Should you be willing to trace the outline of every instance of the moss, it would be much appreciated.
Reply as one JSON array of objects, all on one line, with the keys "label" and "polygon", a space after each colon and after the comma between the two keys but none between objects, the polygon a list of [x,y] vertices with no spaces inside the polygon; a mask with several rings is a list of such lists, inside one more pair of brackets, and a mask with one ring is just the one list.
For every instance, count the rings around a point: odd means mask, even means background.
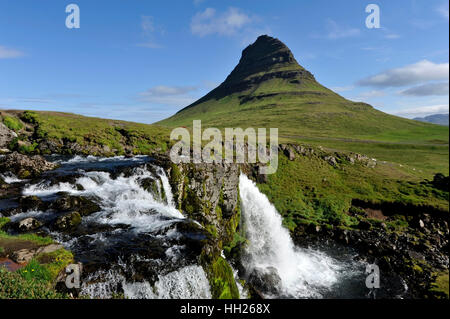
[{"label": "moss", "polygon": [[438,272],[433,274],[436,278],[434,282],[431,285],[430,292],[434,297],[438,298],[449,299],[449,271],[447,270],[443,272]]},{"label": "moss", "polygon": [[43,267],[47,270],[50,275],[50,280],[53,281],[57,278],[58,274],[68,266],[74,260],[73,255],[71,252],[64,249],[60,249],[50,253],[45,253],[41,254],[36,258],[39,263],[43,265]]},{"label": "moss", "polygon": [[10,222],[10,219],[7,217],[0,217],[0,232],[4,226]]},{"label": "moss", "polygon": [[233,272],[230,266],[225,259],[219,256],[211,263],[207,267],[206,271],[210,283],[212,296],[215,299],[239,299],[239,292],[235,282]]},{"label": "moss", "polygon": [[22,170],[19,175],[18,177],[22,179],[24,179],[29,178],[32,174],[27,170]]}]

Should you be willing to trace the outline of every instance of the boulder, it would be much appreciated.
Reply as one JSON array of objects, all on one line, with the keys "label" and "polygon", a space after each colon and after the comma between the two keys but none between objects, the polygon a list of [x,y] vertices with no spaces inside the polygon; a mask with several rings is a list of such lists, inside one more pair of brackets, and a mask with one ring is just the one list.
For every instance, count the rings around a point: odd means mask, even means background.
[{"label": "boulder", "polygon": [[277,295],[280,293],[281,287],[281,279],[277,271],[274,267],[261,268],[257,267],[251,273],[248,280],[251,285],[258,291],[264,294]]},{"label": "boulder", "polygon": [[82,216],[87,216],[93,213],[97,212],[101,210],[100,206],[95,203],[89,199],[84,197],[78,196],[72,196],[65,194],[59,198],[51,204],[51,208],[58,211],[62,212],[67,211],[76,211]]},{"label": "boulder", "polygon": [[63,215],[57,218],[57,219],[54,224],[55,228],[62,231],[69,230],[74,228],[80,224],[82,220],[80,213],[74,211]]},{"label": "boulder", "polygon": [[39,210],[41,207],[42,209],[43,204],[42,200],[39,197],[35,196],[27,196],[19,199],[19,204],[22,211],[35,210]]},{"label": "boulder", "polygon": [[38,155],[32,156],[28,156],[24,155],[14,152],[14,153],[5,155],[0,163],[0,172],[10,172],[23,179],[33,177],[39,176],[42,172],[56,168],[56,164],[46,161],[43,157]]},{"label": "boulder", "polygon": [[36,219],[31,217],[27,218],[26,218],[20,221],[18,225],[18,229],[23,232],[26,232],[34,230],[42,226],[42,223]]},{"label": "boulder", "polygon": [[11,130],[2,123],[0,121],[0,149],[2,149],[7,148],[10,142],[15,138],[17,138],[17,134],[13,131]]}]

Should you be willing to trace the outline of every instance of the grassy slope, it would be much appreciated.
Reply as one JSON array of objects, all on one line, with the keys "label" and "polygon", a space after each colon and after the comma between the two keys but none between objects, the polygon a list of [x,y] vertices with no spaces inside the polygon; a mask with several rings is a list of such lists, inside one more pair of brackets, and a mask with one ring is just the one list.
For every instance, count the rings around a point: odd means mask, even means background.
[{"label": "grassy slope", "polygon": [[386,202],[407,204],[419,206],[431,206],[444,210],[448,210],[449,204],[449,193],[436,189],[426,182],[418,182],[415,176],[388,163],[380,163],[373,169],[357,163],[353,165],[344,160],[335,168],[322,159],[320,154],[301,156],[297,155],[295,161],[289,161],[285,155],[281,154],[279,158],[279,165],[277,173],[269,176],[267,183],[258,185],[261,191],[267,195],[269,199],[283,216],[286,226],[292,229],[299,223],[312,222],[329,224],[337,221],[345,226],[355,225],[359,222],[346,214],[351,208],[352,199],[358,199],[373,203],[381,203]]},{"label": "grassy slope", "polygon": [[[107,146],[111,151],[111,155],[121,155],[125,153],[125,148],[129,143],[132,149],[131,151],[136,154],[148,154],[154,151],[165,151],[170,144],[169,139],[170,129],[156,125],[149,125],[129,122],[88,117],[69,113],[28,111],[24,112],[20,111],[2,111],[4,120],[14,118],[15,122],[20,121],[20,126],[15,125],[21,129],[14,129],[24,141],[30,140],[37,141],[41,139],[76,142],[82,146],[98,146],[102,147]],[[34,151],[32,145],[27,151]],[[24,123],[28,123],[26,128]]]},{"label": "grassy slope", "polygon": [[[236,93],[218,100],[212,99],[185,110],[169,118],[158,123],[172,127],[179,126],[192,126],[192,121],[201,119],[203,127],[216,127],[220,128],[231,127],[278,128],[280,139],[285,141],[302,142],[338,150],[360,152],[379,159],[408,165],[423,171],[423,176],[429,177],[438,171],[448,173],[448,127],[419,122],[390,115],[377,110],[366,104],[351,102],[313,81],[307,80],[300,84],[291,83],[282,79],[271,79],[245,92]],[[242,94],[255,98],[240,105]],[[258,96],[270,94],[275,92],[282,93],[274,96],[268,96],[258,99]]]}]

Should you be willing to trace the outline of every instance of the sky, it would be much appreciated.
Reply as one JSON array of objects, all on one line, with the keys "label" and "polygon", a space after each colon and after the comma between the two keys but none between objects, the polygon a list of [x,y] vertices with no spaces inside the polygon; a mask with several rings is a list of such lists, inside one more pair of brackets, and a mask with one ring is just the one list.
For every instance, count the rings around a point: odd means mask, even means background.
[{"label": "sky", "polygon": [[[385,112],[409,118],[449,112],[449,13],[448,0],[391,0],[381,1],[347,0],[343,1],[271,0],[94,0],[0,0],[0,109],[48,110],[77,113],[83,115],[150,123],[166,118],[202,96],[221,83],[237,64],[244,48],[255,41],[259,35],[266,34],[279,38],[289,47],[300,64],[314,74],[319,82],[351,100],[366,102]],[[73,3],[80,9],[80,27],[69,29],[66,25],[66,6]],[[380,10],[380,28],[367,28],[366,19],[369,14],[365,9],[371,3],[377,4]]]}]

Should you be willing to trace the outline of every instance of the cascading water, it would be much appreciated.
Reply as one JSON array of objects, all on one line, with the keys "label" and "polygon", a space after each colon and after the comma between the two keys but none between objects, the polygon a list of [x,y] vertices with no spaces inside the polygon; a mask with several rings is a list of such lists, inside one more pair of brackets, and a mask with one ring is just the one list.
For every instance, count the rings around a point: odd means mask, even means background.
[{"label": "cascading water", "polygon": [[[78,156],[65,160],[55,159],[62,167],[51,173],[76,177],[58,182],[58,178],[47,178],[36,184],[27,185],[22,192],[26,196],[38,196],[44,199],[53,198],[65,194],[91,199],[99,205],[101,210],[83,218],[81,225],[72,233],[65,233],[49,228],[47,232],[73,252],[84,263],[98,265],[94,270],[86,274],[83,283],[81,293],[94,298],[108,298],[122,294],[127,298],[211,298],[209,283],[203,269],[192,255],[192,250],[183,238],[183,234],[177,231],[177,224],[190,222],[175,207],[172,191],[165,171],[142,157],[129,159],[122,157],[109,158],[83,157]],[[30,210],[13,216],[11,221],[18,221],[27,217],[32,217],[44,222],[54,220],[61,212],[49,210],[49,211]]]},{"label": "cascading water", "polygon": [[324,253],[316,250],[296,247],[291,238],[287,229],[282,226],[282,219],[280,215],[264,194],[260,192],[255,183],[241,173],[239,186],[242,206],[243,220],[248,243],[242,258],[242,263],[247,271],[247,276],[251,276],[252,272],[267,273],[281,279],[279,290],[276,296],[266,292],[266,297],[309,298],[320,298],[346,275],[349,266],[330,257]]}]

